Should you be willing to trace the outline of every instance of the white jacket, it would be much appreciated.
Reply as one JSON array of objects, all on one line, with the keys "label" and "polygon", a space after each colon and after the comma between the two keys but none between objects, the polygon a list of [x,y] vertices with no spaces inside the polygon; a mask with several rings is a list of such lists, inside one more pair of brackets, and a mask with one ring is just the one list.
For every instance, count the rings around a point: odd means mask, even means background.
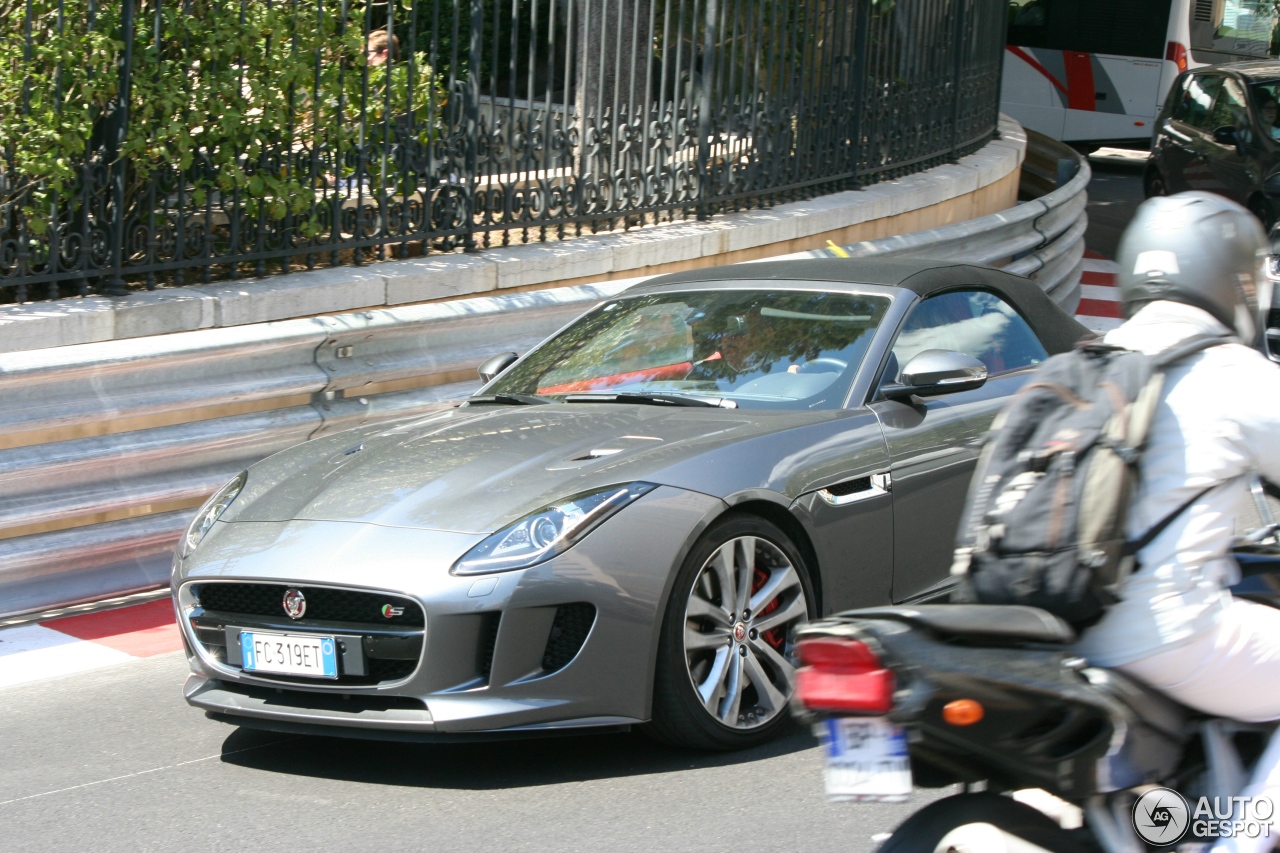
[{"label": "white jacket", "polygon": [[[1195,503],[1138,555],[1140,569],[1121,586],[1121,601],[1081,637],[1076,649],[1094,665],[1120,666],[1184,643],[1213,629],[1231,595],[1223,588],[1238,581],[1238,570],[1228,554],[1240,511],[1251,503],[1248,476],[1255,473],[1280,484],[1280,369],[1257,351],[1242,345],[1216,346],[1181,361],[1167,371],[1163,395],[1142,461],[1139,488],[1130,513],[1128,535],[1134,541],[1207,486],[1222,484]],[[1161,301],[1144,306],[1133,318],[1108,334],[1105,341],[1153,355],[1193,335],[1209,332],[1226,334],[1229,330],[1205,311],[1184,304]]]}]

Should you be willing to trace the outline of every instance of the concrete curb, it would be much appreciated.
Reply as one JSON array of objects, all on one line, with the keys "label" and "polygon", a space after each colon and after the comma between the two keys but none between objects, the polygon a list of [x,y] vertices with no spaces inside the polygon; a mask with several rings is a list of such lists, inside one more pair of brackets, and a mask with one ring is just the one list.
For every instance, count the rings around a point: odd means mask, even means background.
[{"label": "concrete curb", "polygon": [[896,180],[764,210],[727,214],[708,221],[675,222],[630,231],[494,249],[476,255],[444,254],[395,261],[137,293],[115,298],[98,296],[0,307],[0,353],[256,323],[379,307],[457,298],[487,292],[540,287],[580,279],[606,280],[641,275],[647,268],[780,244],[776,255],[796,250],[790,243],[855,225],[920,210],[977,192],[1019,170],[1026,151],[1026,135],[1017,123],[1001,115],[999,138],[959,161]]}]

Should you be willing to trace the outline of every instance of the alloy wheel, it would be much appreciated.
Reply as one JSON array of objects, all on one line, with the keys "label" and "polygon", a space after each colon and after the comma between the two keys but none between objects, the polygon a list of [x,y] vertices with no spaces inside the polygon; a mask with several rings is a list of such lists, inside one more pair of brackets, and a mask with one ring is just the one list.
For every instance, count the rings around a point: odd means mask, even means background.
[{"label": "alloy wheel", "polygon": [[788,658],[791,630],[808,616],[808,604],[798,571],[781,548],[761,536],[739,536],[722,543],[703,564],[692,585],[685,610],[683,648],[688,674],[703,709],[722,725],[741,731],[761,727],[785,711],[792,691],[795,669]]}]

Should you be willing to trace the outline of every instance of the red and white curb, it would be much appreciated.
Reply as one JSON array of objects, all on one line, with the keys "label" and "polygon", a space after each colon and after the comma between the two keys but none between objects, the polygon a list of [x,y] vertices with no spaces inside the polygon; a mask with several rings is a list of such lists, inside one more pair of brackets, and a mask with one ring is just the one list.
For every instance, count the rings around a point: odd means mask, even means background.
[{"label": "red and white curb", "polygon": [[[0,688],[106,667],[180,650],[182,645],[171,602],[166,599],[94,613],[69,616],[0,630]],[[1076,317],[1092,331],[1105,332],[1122,323],[1116,284],[1117,264],[1087,250],[1082,278],[1082,295]]]},{"label": "red and white curb", "polygon": [[68,616],[0,630],[0,688],[111,666],[180,650],[182,645],[171,601],[165,598],[142,604],[94,613]]},{"label": "red and white curb", "polygon": [[1117,327],[1122,322],[1121,307],[1115,278],[1119,268],[1115,262],[1107,259],[1095,252],[1086,250],[1081,281],[1082,295],[1076,314],[1078,320],[1092,331],[1105,332]]}]

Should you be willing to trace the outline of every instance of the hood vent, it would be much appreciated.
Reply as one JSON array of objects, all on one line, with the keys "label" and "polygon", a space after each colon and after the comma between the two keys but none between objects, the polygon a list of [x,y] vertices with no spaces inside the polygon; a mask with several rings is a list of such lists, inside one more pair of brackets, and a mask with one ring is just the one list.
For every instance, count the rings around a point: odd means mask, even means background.
[{"label": "hood vent", "polygon": [[602,448],[588,451],[587,453],[576,457],[572,457],[569,461],[587,461],[611,456],[623,452],[623,448]]}]

